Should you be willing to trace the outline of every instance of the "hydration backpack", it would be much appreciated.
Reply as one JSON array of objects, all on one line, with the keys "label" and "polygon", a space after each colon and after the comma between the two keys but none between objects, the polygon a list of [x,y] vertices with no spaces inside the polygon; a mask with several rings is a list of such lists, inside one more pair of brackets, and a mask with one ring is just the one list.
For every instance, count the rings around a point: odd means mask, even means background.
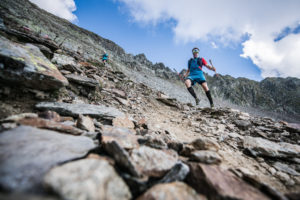
[{"label": "hydration backpack", "polygon": [[[202,70],[202,64],[203,66],[202,59],[203,58],[198,57],[197,60],[197,64],[200,70]],[[192,63],[193,58],[191,58],[188,62],[188,67],[190,70],[191,61]]]}]

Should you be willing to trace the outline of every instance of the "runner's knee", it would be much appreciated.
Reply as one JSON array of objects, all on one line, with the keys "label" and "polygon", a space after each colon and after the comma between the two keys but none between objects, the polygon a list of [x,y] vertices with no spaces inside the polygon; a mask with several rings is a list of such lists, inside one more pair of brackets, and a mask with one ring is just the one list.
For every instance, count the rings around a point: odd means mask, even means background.
[{"label": "runner's knee", "polygon": [[185,82],[186,87],[191,87],[191,80],[187,79]]}]

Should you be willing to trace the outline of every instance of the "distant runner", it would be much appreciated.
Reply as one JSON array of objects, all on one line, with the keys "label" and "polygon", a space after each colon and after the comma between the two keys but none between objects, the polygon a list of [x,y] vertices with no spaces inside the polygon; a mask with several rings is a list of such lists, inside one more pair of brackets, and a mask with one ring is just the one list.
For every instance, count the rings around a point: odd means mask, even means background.
[{"label": "distant runner", "polygon": [[196,82],[201,85],[206,94],[207,97],[210,103],[211,108],[215,107],[214,106],[210,91],[207,85],[207,83],[205,77],[203,73],[202,66],[204,66],[208,68],[208,69],[216,72],[216,71],[215,67],[208,65],[205,59],[203,58],[198,57],[199,52],[199,48],[194,48],[192,49],[193,57],[188,62],[188,69],[184,77],[186,77],[185,80],[185,84],[187,88],[191,95],[195,98],[196,104],[197,105],[198,105],[200,101],[197,97],[192,86],[194,86]]},{"label": "distant runner", "polygon": [[104,66],[107,62],[108,58],[108,54],[106,53],[102,55],[102,61],[104,64]]}]

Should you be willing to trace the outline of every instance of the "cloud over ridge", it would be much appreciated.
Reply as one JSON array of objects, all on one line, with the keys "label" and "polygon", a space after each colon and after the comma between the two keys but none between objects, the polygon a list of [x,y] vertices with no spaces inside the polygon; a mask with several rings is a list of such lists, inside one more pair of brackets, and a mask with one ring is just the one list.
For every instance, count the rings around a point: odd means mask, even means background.
[{"label": "cloud over ridge", "polygon": [[71,12],[73,12],[76,10],[76,6],[74,0],[30,0],[30,1],[38,6],[43,9],[53,14],[72,22],[76,21],[77,19],[76,15],[75,15]]},{"label": "cloud over ridge", "polygon": [[[237,43],[242,43],[243,48],[243,52],[240,56],[244,58],[248,58],[261,69],[262,77],[271,77],[275,76],[284,77],[290,76],[300,78],[300,34],[293,33],[285,35],[279,40],[275,40],[282,32],[285,28],[290,27],[300,26],[300,1],[294,0],[229,0],[225,1],[221,0],[211,0],[209,1],[199,0],[118,0],[122,2],[129,11],[135,22],[154,25],[158,23],[163,23],[171,19],[177,22],[173,29],[176,41],[187,42],[206,41],[211,43],[211,39],[218,39],[218,43],[225,45],[232,42]],[[245,42],[240,39],[245,35],[249,35]]]}]

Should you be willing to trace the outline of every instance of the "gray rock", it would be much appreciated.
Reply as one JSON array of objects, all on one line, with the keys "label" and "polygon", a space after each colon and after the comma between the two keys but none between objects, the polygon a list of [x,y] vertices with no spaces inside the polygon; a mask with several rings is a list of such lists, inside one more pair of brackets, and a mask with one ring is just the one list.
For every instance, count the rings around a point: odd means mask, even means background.
[{"label": "gray rock", "polygon": [[68,81],[48,59],[40,52],[39,48],[30,44],[24,45],[12,42],[1,36],[0,37],[0,65],[2,69],[0,71],[0,78],[5,81],[13,83],[17,83],[22,85],[28,87],[36,89],[45,90],[58,89],[64,86],[68,85]]},{"label": "gray rock", "polygon": [[222,159],[216,152],[212,151],[195,151],[191,153],[190,158],[191,160],[200,162],[208,164],[219,164],[222,160]]},{"label": "gray rock", "polygon": [[149,134],[145,136],[144,135],[145,142],[144,144],[150,147],[160,149],[167,149],[168,147],[168,145],[164,142],[163,138],[158,135],[153,133],[154,134]]},{"label": "gray rock", "polygon": [[250,126],[251,128],[252,124],[250,121],[246,120],[235,120],[234,123],[239,129],[244,130],[248,130],[249,128]]},{"label": "gray rock", "polygon": [[99,118],[109,119],[111,120],[116,117],[121,116],[125,116],[125,114],[115,108],[111,107],[107,107],[102,105],[82,104],[74,104],[55,102],[41,102],[36,105],[37,110],[38,109],[45,110],[51,110],[55,111],[61,115],[65,115],[70,116],[77,117],[81,114],[84,115],[88,115],[92,117]]},{"label": "gray rock", "polygon": [[172,168],[163,178],[158,181],[158,183],[166,183],[178,181],[183,181],[189,172],[189,167],[185,164],[181,162],[177,162]]},{"label": "gray rock", "polygon": [[300,176],[300,173],[299,173],[295,170],[290,167],[286,164],[279,162],[275,162],[273,165],[273,167],[280,171],[287,173],[294,176]]},{"label": "gray rock", "polygon": [[86,137],[61,134],[53,131],[43,130],[31,127],[23,126],[18,127],[1,133],[0,136],[0,184],[1,188],[8,191],[21,192],[30,191],[39,192],[42,190],[41,185],[42,179],[45,173],[52,167],[59,163],[84,156],[87,152],[95,147],[93,141]]},{"label": "gray rock", "polygon": [[71,82],[74,82],[81,85],[90,87],[95,88],[99,86],[99,82],[91,78],[85,77],[86,76],[81,76],[73,74],[68,74],[64,76]]},{"label": "gray rock", "polygon": [[252,155],[257,156],[263,156],[277,158],[281,158],[292,159],[295,157],[300,157],[300,147],[299,145],[295,145],[283,142],[277,143],[261,138],[255,137],[245,136],[244,139],[243,144],[244,148],[248,150]]},{"label": "gray rock", "polygon": [[65,199],[86,199],[100,200],[104,199],[119,200],[126,200],[131,199],[131,195],[128,187],[115,171],[113,167],[106,160],[90,159],[84,159],[65,164],[61,166],[56,167],[50,170],[45,177],[44,180],[45,185],[51,188],[55,192]]},{"label": "gray rock", "polygon": [[0,29],[6,30],[5,29],[7,28],[5,26],[2,18],[0,18]]},{"label": "gray rock", "polygon": [[132,175],[136,177],[142,176],[136,168],[134,164],[131,160],[129,153],[123,148],[120,145],[117,141],[113,140],[110,142],[105,144],[104,147],[105,151],[112,157],[113,157],[117,164],[123,168]]},{"label": "gray rock", "polygon": [[64,55],[55,53],[51,61],[53,63],[57,65],[59,69],[64,69],[73,72],[78,71],[76,72],[81,72],[79,64],[77,64],[74,58],[69,56]]},{"label": "gray rock", "polygon": [[157,184],[173,182],[178,181],[183,181],[189,172],[189,167],[185,164],[181,162],[177,162],[169,172],[160,179],[151,179],[148,177],[136,178],[138,177],[133,177],[128,174],[124,174],[122,175],[126,182],[129,186],[131,190],[133,197],[135,197],[140,194],[145,192],[147,189]]},{"label": "gray rock", "polygon": [[35,47],[36,45],[45,56],[46,57],[47,57],[50,61],[53,56],[53,52],[47,47],[41,44],[34,44]]}]

